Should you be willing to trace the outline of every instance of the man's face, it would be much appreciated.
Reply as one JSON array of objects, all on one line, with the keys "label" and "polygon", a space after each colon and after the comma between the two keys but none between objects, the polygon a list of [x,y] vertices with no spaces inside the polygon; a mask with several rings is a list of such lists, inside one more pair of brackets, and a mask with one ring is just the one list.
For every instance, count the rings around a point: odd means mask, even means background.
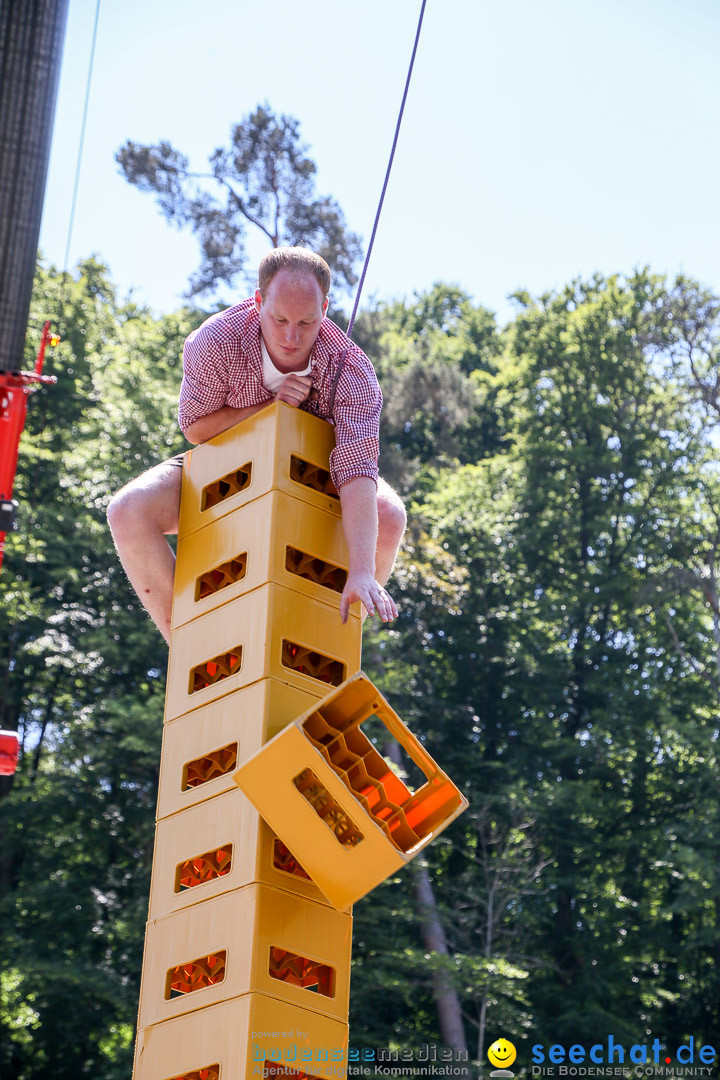
[{"label": "man's face", "polygon": [[264,301],[258,289],[255,294],[255,305],[259,315],[262,336],[271,359],[279,370],[288,372],[302,370],[306,365],[319,331],[328,304],[316,279],[310,275],[303,275],[282,269],[273,278],[267,288]]}]

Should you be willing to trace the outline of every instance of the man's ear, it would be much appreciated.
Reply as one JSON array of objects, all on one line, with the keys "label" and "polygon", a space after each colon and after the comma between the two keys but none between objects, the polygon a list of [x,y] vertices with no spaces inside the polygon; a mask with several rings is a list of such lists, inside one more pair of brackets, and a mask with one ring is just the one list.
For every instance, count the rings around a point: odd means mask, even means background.
[{"label": "man's ear", "polygon": [[322,311],[323,317],[325,316],[328,308],[329,302],[329,297],[326,297],[323,303]]},{"label": "man's ear", "polygon": [[256,289],[254,294],[255,310],[259,313],[261,308],[262,302],[262,295],[260,289]]}]

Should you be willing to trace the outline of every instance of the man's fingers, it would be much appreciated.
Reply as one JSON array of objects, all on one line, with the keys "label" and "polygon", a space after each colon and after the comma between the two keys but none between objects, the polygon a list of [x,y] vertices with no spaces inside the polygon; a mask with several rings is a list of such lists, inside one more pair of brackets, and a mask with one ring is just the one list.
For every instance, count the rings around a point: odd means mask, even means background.
[{"label": "man's fingers", "polygon": [[376,597],[376,607],[378,615],[383,622],[391,621],[398,615],[397,608],[393,600],[383,588],[379,588]]},{"label": "man's fingers", "polygon": [[367,610],[370,615],[377,614],[380,619],[384,622],[393,618],[396,613],[393,602],[391,598],[384,588],[377,583],[370,586],[361,592],[360,596]]},{"label": "man's fingers", "polygon": [[290,373],[286,378],[279,391],[281,394],[285,392],[292,397],[294,401],[301,403],[306,400],[309,395],[312,388],[312,382],[309,376],[302,377]]},{"label": "man's fingers", "polygon": [[[380,587],[374,590],[359,590],[348,597],[344,610],[349,611],[349,605],[357,601],[361,601],[369,616],[377,615],[382,622],[388,622],[397,617],[398,611],[394,602],[384,589]],[[343,612],[343,604],[341,600],[341,616]]]},{"label": "man's fingers", "polygon": [[282,401],[294,407],[301,405],[308,398],[312,388],[312,383],[309,376],[302,377],[294,374],[289,374],[286,378],[278,390],[275,395],[275,400]]},{"label": "man's fingers", "polygon": [[349,616],[351,604],[352,605],[362,598],[358,592],[353,591],[348,594],[343,593],[340,603],[340,611],[341,621],[343,625],[347,623]]},{"label": "man's fingers", "polygon": [[282,401],[292,406],[296,407],[304,402],[305,396],[292,388],[282,386],[275,396],[277,400]]}]

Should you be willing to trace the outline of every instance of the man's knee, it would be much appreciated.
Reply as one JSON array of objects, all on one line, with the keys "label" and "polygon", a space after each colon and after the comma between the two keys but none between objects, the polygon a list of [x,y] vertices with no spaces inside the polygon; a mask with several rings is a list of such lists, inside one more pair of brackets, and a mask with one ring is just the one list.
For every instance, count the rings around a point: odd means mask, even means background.
[{"label": "man's knee", "polygon": [[157,466],[129,483],[113,496],[107,508],[107,517],[111,531],[116,538],[130,531],[135,533],[143,527],[167,533],[176,531],[181,477],[180,470]]},{"label": "man's knee", "polygon": [[135,522],[146,517],[150,504],[145,490],[132,481],[113,496],[107,507],[107,517],[111,532],[115,535],[122,533],[126,528],[134,526]]},{"label": "man's knee", "polygon": [[407,517],[404,505],[399,496],[388,485],[384,484],[378,488],[378,527],[380,538],[399,544],[405,530]]}]

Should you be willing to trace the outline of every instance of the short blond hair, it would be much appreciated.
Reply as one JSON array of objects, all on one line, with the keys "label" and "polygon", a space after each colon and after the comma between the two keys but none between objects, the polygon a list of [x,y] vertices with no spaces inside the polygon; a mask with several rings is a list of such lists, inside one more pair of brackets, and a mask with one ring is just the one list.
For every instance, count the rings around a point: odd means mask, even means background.
[{"label": "short blond hair", "polygon": [[331,271],[326,261],[320,256],[306,248],[291,246],[274,248],[261,259],[258,269],[258,287],[263,298],[270,283],[277,273],[284,270],[300,274],[312,275],[319,284],[324,299],[328,295],[331,284]]}]

